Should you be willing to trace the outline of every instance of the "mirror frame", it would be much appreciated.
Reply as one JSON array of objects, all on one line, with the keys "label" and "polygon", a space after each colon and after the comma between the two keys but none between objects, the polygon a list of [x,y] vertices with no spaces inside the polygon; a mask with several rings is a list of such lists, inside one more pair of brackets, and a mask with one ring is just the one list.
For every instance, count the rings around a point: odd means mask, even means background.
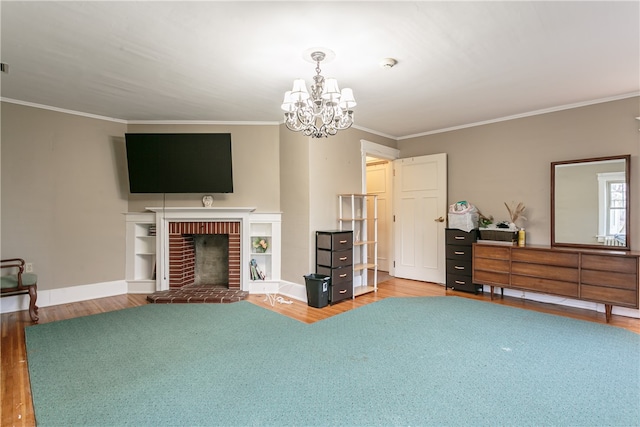
[{"label": "mirror frame", "polygon": [[[552,162],[551,167],[551,247],[569,247],[591,249],[625,251],[629,251],[631,247],[630,242],[630,164],[631,155],[620,155],[615,156],[581,159],[564,161]],[[574,243],[556,242],[555,237],[555,189],[556,185],[555,180],[555,176],[556,166],[572,164],[578,164],[594,162],[608,161],[610,160],[624,160],[625,164],[625,194],[627,205],[625,214],[626,226],[626,231],[625,246],[611,246]]]}]

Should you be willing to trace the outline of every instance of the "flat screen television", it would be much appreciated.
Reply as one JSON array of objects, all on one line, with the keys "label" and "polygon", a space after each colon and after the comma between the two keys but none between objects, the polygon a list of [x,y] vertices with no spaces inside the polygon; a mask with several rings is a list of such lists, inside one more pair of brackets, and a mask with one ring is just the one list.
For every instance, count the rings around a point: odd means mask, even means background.
[{"label": "flat screen television", "polygon": [[130,193],[233,193],[231,134],[211,134],[197,133],[173,134],[127,133],[125,137]]}]

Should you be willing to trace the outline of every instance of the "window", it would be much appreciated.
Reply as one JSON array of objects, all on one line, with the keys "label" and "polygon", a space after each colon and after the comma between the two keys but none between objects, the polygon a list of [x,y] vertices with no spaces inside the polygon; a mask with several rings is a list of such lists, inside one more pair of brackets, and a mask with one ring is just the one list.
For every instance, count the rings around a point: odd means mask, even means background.
[{"label": "window", "polygon": [[599,220],[598,241],[603,242],[607,245],[623,246],[627,243],[625,242],[626,228],[626,209],[627,205],[625,176],[625,172],[611,172],[609,173],[598,173],[599,193]]},{"label": "window", "polygon": [[625,181],[607,181],[607,229],[605,230],[607,235],[613,235],[624,234],[626,229],[626,196]]}]

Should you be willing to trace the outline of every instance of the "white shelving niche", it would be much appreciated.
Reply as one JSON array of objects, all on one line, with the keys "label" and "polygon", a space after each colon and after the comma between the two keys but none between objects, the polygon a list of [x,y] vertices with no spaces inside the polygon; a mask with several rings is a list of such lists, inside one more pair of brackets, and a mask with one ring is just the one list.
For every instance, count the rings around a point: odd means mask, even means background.
[{"label": "white shelving niche", "polygon": [[[249,245],[250,249],[250,259],[255,261],[259,270],[263,273],[264,279],[254,277],[252,273],[252,268],[249,269],[250,290],[253,293],[277,293],[280,281],[281,259],[280,260],[281,216],[279,213],[253,213],[250,219]],[[267,248],[264,252],[254,246],[254,242],[258,242],[263,239],[267,244]]]},{"label": "white shelving niche", "polygon": [[[377,292],[378,270],[377,262],[378,223],[377,195],[359,194],[339,194],[339,214],[338,221],[340,230],[352,230],[354,238],[353,251],[353,298],[369,292]],[[372,278],[368,274],[372,272]]]},{"label": "white shelving niche", "polygon": [[126,249],[127,253],[126,258],[125,274],[129,293],[149,293],[155,291],[156,285],[156,240],[155,229],[156,225],[155,214],[151,213],[128,213],[126,216],[126,239],[127,237]]}]

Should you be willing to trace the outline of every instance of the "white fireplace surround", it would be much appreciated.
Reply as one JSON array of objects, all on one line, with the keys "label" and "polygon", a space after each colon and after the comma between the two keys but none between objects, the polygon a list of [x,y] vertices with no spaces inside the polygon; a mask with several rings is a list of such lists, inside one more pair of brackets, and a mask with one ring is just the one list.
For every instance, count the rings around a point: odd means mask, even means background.
[{"label": "white fireplace surround", "polygon": [[156,283],[156,291],[169,290],[169,222],[197,222],[236,221],[240,222],[241,242],[240,250],[241,254],[240,276],[241,290],[250,291],[249,281],[250,239],[246,238],[250,228],[251,217],[256,208],[252,207],[147,207],[146,209],[155,213],[156,219],[156,260],[157,264]]}]

